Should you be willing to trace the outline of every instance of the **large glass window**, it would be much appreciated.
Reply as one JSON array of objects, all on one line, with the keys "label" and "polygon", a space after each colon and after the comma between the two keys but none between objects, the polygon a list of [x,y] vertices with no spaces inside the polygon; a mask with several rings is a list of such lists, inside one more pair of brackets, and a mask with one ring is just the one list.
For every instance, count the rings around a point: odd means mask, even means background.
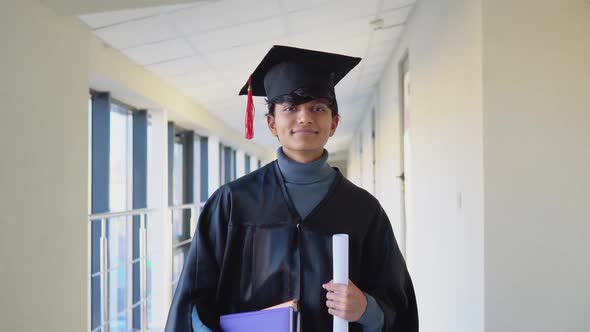
[{"label": "large glass window", "polygon": [[[91,140],[90,144],[91,190],[91,325],[91,331],[102,331],[107,325],[110,331],[129,331],[133,329],[141,328],[143,315],[140,311],[140,307],[145,308],[145,299],[140,297],[140,271],[141,265],[148,266],[146,255],[139,252],[140,217],[136,216],[135,222],[132,216],[135,205],[139,204],[139,208],[145,208],[145,202],[141,203],[141,195],[145,195],[145,172],[140,169],[146,167],[145,152],[140,152],[146,148],[146,113],[136,112],[121,104],[112,101],[108,93],[93,93],[91,101]],[[142,120],[136,123],[138,130],[134,141],[134,122],[136,118]],[[141,189],[134,193],[134,185]],[[134,170],[134,159],[139,160]],[[149,273],[146,277],[148,284],[150,280]],[[139,147],[134,152],[134,144]],[[145,285],[149,295],[149,285]]]},{"label": "large glass window", "polygon": [[132,193],[133,150],[132,139],[133,135],[132,118],[131,112],[123,107],[116,104],[111,104],[110,123],[111,124],[110,137],[109,176],[109,205],[112,212],[132,210]]},{"label": "large glass window", "polygon": [[220,152],[219,156],[220,160],[219,167],[220,165],[220,184],[224,184],[236,179],[236,151],[229,146],[226,146],[220,143]]},{"label": "large glass window", "polygon": [[250,157],[247,153],[245,156],[244,164],[245,163],[244,167],[245,171],[245,174],[247,174],[251,172],[250,166],[251,160],[250,162]]},{"label": "large glass window", "polygon": [[194,156],[195,134],[191,131],[186,131],[179,128],[174,128],[173,158],[172,177],[172,200],[173,244],[173,290],[175,288],[184,264],[188,251],[192,237],[191,228],[191,207],[186,207],[178,208],[182,205],[194,203],[194,190],[197,187],[194,182],[194,162],[195,164]]},{"label": "large glass window", "polygon": [[[128,263],[131,259],[131,223],[132,219],[129,215],[108,219],[107,228],[108,250],[108,282],[109,315],[111,331],[127,331],[128,309],[131,303],[129,281],[131,277],[131,267]],[[131,111],[114,103],[111,104],[110,123],[109,190],[109,206],[111,212],[119,212],[132,210],[132,193],[133,151],[132,137],[133,132]]]}]

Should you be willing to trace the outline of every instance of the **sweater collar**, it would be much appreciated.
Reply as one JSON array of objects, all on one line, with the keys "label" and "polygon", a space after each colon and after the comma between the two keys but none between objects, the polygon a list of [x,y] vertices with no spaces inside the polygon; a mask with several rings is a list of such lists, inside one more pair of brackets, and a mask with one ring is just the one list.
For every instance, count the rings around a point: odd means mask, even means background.
[{"label": "sweater collar", "polygon": [[324,149],[324,152],[321,158],[315,161],[308,163],[301,163],[288,158],[284,153],[281,146],[277,151],[277,158],[279,167],[286,183],[303,184],[311,184],[322,180],[331,175],[334,171],[327,162],[328,156],[328,151]]}]

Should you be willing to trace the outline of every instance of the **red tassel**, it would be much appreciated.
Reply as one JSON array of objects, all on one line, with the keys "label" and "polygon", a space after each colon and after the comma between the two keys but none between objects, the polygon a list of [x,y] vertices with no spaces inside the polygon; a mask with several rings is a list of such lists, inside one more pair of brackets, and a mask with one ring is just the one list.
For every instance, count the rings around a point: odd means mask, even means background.
[{"label": "red tassel", "polygon": [[245,137],[247,139],[252,139],[254,136],[254,132],[253,123],[255,111],[253,100],[252,90],[251,83],[251,76],[248,81],[248,94],[245,123],[245,132],[246,130]]}]

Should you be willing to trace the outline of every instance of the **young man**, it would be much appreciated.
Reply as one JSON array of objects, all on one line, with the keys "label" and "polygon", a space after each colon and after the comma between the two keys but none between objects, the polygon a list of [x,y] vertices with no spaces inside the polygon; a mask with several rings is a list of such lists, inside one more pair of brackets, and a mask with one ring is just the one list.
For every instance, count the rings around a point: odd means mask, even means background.
[{"label": "young man", "polygon": [[[221,187],[210,198],[203,209],[174,298],[165,331],[219,331],[219,315],[258,310],[294,299],[299,301],[302,331],[331,331],[334,315],[350,321],[350,331],[385,331],[408,332],[419,331],[415,296],[412,283],[386,214],[376,199],[364,190],[355,186],[327,164],[328,152],[323,148],[338,127],[339,117],[334,87],[361,59],[353,57],[275,45],[264,58],[240,93],[267,97],[269,108],[267,119],[269,129],[283,146],[277,150],[278,159],[260,169]],[[345,233],[349,235],[349,285],[340,285],[332,283],[332,234]]]}]

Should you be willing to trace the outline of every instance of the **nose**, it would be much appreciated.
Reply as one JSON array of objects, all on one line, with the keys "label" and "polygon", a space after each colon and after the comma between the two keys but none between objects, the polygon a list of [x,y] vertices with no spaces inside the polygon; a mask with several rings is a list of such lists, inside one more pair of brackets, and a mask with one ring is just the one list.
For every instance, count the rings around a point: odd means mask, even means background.
[{"label": "nose", "polygon": [[297,113],[297,117],[298,123],[302,124],[305,123],[312,123],[313,121],[313,115],[311,107],[310,107],[306,105],[300,105],[299,109]]}]

